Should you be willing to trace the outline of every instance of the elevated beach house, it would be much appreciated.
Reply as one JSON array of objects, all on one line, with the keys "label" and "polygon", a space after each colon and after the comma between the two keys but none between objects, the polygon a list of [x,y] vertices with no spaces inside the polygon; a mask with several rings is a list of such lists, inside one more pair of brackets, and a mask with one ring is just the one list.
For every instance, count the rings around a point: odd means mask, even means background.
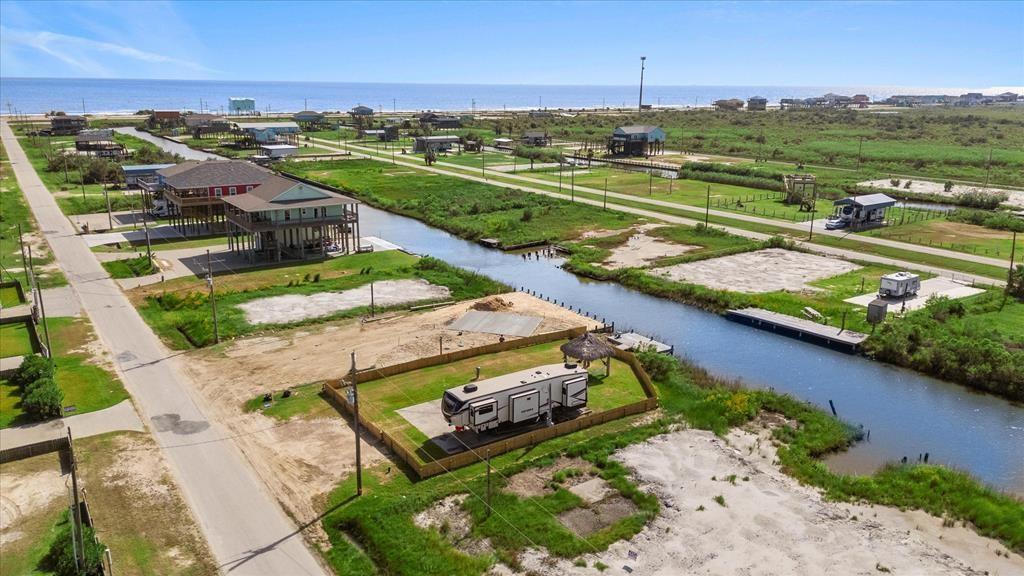
[{"label": "elevated beach house", "polygon": [[53,135],[75,135],[89,125],[86,116],[76,115],[55,115],[50,117],[50,121],[51,127],[49,132]]},{"label": "elevated beach house", "polygon": [[428,148],[436,152],[446,151],[450,150],[455,146],[461,144],[461,137],[453,135],[437,135],[435,136],[419,136],[414,139],[413,146],[413,153],[421,153],[426,152]]},{"label": "elevated beach house", "polygon": [[252,122],[236,123],[233,131],[236,145],[242,148],[252,148],[266,144],[289,144],[298,145],[298,136],[301,130],[298,124],[292,121],[283,121],[281,122]]},{"label": "elevated beach house", "polygon": [[551,137],[546,131],[525,131],[520,139],[521,144],[525,146],[540,147],[545,147],[551,145]]},{"label": "elevated beach house", "polygon": [[245,253],[250,261],[265,260],[279,261],[283,258],[305,259],[323,257],[329,254],[357,252],[359,248],[359,202],[343,195],[301,182],[274,175],[246,194],[224,198],[228,228],[229,248],[234,251]]},{"label": "elevated beach house", "polygon": [[765,111],[767,107],[767,99],[763,97],[759,96],[754,96],[747,99],[747,111]]},{"label": "elevated beach house", "polygon": [[208,160],[204,161],[190,161],[157,170],[155,179],[139,179],[140,187],[146,192],[162,198],[166,203],[171,224],[185,236],[224,231],[224,204],[223,199],[246,194],[269,179],[274,173],[249,162],[233,160]]},{"label": "elevated beach house", "polygon": [[311,130],[326,126],[327,118],[324,113],[309,110],[305,110],[296,113],[292,116],[292,120],[298,124],[304,129]]},{"label": "elevated beach house", "polygon": [[94,156],[115,159],[120,159],[128,156],[128,151],[126,146],[116,141],[114,137],[114,133],[112,129],[94,129],[90,130],[82,130],[76,135],[75,144],[76,151],[89,156]]},{"label": "elevated beach house", "polygon": [[645,125],[633,125],[616,128],[608,141],[608,151],[613,155],[645,156],[664,152],[665,133],[660,127]]}]

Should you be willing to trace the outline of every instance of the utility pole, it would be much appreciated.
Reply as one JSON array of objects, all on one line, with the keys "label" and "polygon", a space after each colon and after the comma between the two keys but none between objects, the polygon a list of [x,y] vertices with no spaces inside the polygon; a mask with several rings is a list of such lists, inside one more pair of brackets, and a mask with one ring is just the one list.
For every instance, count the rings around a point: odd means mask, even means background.
[{"label": "utility pole", "polygon": [[653,169],[649,169],[649,196],[653,196]]},{"label": "utility pole", "polygon": [[705,227],[707,228],[709,221],[710,199],[710,183],[707,187],[706,211],[705,220]]},{"label": "utility pole", "polygon": [[25,248],[26,248],[23,236],[21,224],[19,222],[18,227],[19,240],[23,270],[26,282],[25,285],[31,289],[31,282],[29,273],[28,262],[26,255]]},{"label": "utility pole", "polygon": [[[1012,288],[1013,282],[1015,258],[1016,240],[1017,233],[1014,230],[1012,239],[1010,261],[1006,286],[1004,292],[1004,296],[1001,308],[1004,306],[1008,295]],[[1022,278],[1022,282],[1024,282],[1024,278]]]},{"label": "utility pole", "polygon": [[862,148],[864,139],[864,135],[859,137],[858,160],[858,169],[860,169],[862,162],[863,158],[862,153]]},{"label": "utility pole", "polygon": [[150,235],[148,227],[147,214],[145,210],[143,210],[142,215],[145,233],[147,248],[147,257],[150,264],[150,268],[152,271],[152,263],[153,261]]},{"label": "utility pole", "polygon": [[81,553],[81,564],[78,564],[79,560],[77,554],[75,558],[77,565],[81,566],[85,564],[86,558],[84,547],[84,534],[82,525],[81,508],[79,499],[79,495],[77,473],[77,460],[74,453],[71,430],[68,426],[67,432],[70,456],[70,462],[74,510],[73,511],[73,520],[77,528],[79,540],[79,545],[76,551]]},{"label": "utility pole", "polygon": [[571,202],[574,202],[574,178],[575,164],[575,160],[571,166]]},{"label": "utility pole", "polygon": [[813,227],[814,219],[816,211],[816,184],[813,189],[812,196],[812,201],[810,213],[811,213],[810,219],[809,232],[808,240],[810,241],[813,237]]},{"label": "utility pole", "polygon": [[211,309],[214,331],[214,344],[219,343],[219,334],[214,285],[214,279],[212,267],[212,260],[209,248],[207,251],[207,281],[209,289],[209,293],[211,304]]},{"label": "utility pole", "polygon": [[112,215],[111,206],[109,198],[109,193],[104,184],[101,181],[101,188],[103,191],[107,207],[108,215],[108,229],[113,230],[112,219]]},{"label": "utility pole", "polygon": [[42,291],[39,287],[37,279],[34,270],[34,261],[32,256],[31,245],[27,245],[28,265],[31,272],[30,276],[32,280],[32,284],[29,288],[34,290],[39,306],[43,327],[47,358],[53,357],[48,329],[48,324],[45,312],[45,308],[43,300]]},{"label": "utility pole", "polygon": [[489,517],[492,509],[491,500],[491,464],[490,449],[488,448],[486,452],[486,462],[487,466],[486,479],[487,490],[486,499],[487,517]]},{"label": "utility pole", "polygon": [[640,85],[638,107],[638,112],[642,112],[643,100],[643,85],[645,65],[646,56],[641,56],[641,68]]},{"label": "utility pole", "polygon": [[990,176],[991,167],[992,159],[992,154],[993,150],[991,146],[990,147],[987,164],[986,171],[985,188],[988,188]]},{"label": "utility pole", "polygon": [[356,470],[357,496],[362,496],[362,480],[360,434],[359,407],[357,382],[356,359],[356,354],[353,350],[351,354],[351,376],[353,413],[354,426],[356,445]]}]

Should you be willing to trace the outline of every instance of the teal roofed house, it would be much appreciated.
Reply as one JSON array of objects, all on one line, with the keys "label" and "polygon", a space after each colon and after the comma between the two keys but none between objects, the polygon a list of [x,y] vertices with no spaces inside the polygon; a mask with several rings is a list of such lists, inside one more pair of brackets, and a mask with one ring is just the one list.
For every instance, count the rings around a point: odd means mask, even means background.
[{"label": "teal roofed house", "polygon": [[299,126],[295,121],[285,121],[283,122],[240,122],[235,124],[235,140],[240,146],[248,148],[266,144],[298,144],[298,134],[302,132]]},{"label": "teal roofed house", "polygon": [[250,261],[264,260],[279,261],[283,258],[309,259],[359,251],[359,201],[316,186],[274,175],[246,194],[224,198],[230,250],[245,253]]},{"label": "teal roofed house", "polygon": [[664,152],[665,133],[660,127],[645,125],[630,125],[616,128],[608,142],[608,149],[611,154],[616,155],[645,156]]}]

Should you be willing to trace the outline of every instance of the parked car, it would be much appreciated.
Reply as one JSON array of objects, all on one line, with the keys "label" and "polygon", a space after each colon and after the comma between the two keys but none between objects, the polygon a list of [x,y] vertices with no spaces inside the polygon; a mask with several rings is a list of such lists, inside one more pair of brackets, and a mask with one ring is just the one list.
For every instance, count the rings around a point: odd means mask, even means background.
[{"label": "parked car", "polygon": [[826,230],[833,230],[845,228],[848,224],[848,222],[840,217],[835,215],[826,218],[825,225]]}]

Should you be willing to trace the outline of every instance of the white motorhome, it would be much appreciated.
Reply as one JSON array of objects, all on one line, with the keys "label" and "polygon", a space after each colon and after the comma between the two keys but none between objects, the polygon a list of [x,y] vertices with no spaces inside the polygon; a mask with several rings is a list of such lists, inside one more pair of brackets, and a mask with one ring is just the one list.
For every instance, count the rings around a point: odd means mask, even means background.
[{"label": "white motorhome", "polygon": [[916,295],[920,288],[920,280],[919,275],[904,271],[900,271],[882,276],[880,282],[879,296],[884,297],[901,298]]},{"label": "white motorhome", "polygon": [[574,364],[551,364],[520,371],[450,389],[445,392],[442,399],[442,412],[447,422],[456,427],[456,431],[471,430],[479,433],[504,425],[530,423],[549,418],[553,410],[559,408],[579,408],[587,405],[588,383],[588,373],[586,369]]}]

